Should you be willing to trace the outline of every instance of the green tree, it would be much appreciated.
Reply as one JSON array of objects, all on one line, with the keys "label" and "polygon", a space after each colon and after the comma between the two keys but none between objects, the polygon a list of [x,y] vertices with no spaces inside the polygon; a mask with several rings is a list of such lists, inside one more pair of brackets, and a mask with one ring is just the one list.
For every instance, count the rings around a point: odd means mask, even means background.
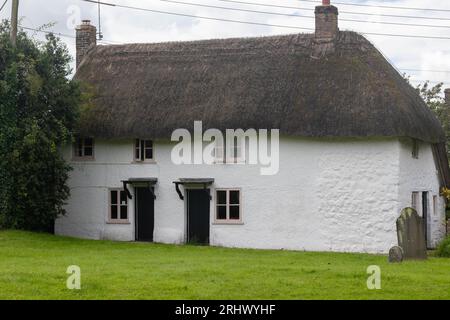
[{"label": "green tree", "polygon": [[[444,98],[443,89],[443,83],[439,83],[433,86],[429,83],[431,82],[427,81],[423,83],[416,86],[415,88],[427,105],[434,113],[440,122],[444,130],[446,137],[447,154],[450,162],[450,106],[447,105]],[[407,82],[411,84],[409,75],[403,74],[403,76]]]},{"label": "green tree", "polygon": [[61,146],[70,141],[78,115],[78,107],[81,101],[79,86],[69,79],[71,72],[69,65],[71,58],[65,45],[53,35],[48,35],[43,43],[27,36],[26,32],[20,31],[17,40],[17,47],[13,48],[9,39],[9,23],[3,20],[0,24],[0,227],[44,231],[50,229],[56,217],[65,213],[63,207],[65,201],[69,195],[69,189],[66,184],[70,167],[63,159],[60,150]]},{"label": "green tree", "polygon": [[450,160],[450,106],[447,105],[443,96],[443,83],[439,83],[433,86],[432,87],[428,81],[424,83],[417,86],[416,89],[420,94],[428,106],[435,114],[440,121],[446,135],[447,154]]}]

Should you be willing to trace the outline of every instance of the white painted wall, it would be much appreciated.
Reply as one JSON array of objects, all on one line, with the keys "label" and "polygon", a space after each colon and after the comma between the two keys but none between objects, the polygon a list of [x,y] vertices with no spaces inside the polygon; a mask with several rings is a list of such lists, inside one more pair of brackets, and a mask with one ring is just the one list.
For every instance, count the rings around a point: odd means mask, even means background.
[{"label": "white painted wall", "polygon": [[[211,222],[210,241],[212,245],[233,247],[287,249],[318,251],[335,251],[385,253],[392,246],[397,244],[395,221],[403,207],[411,205],[410,191],[425,187],[436,193],[439,186],[431,153],[431,148],[424,144],[419,160],[408,158],[408,147],[397,139],[373,139],[369,140],[349,139],[320,140],[282,137],[280,141],[280,172],[273,176],[260,176],[259,166],[242,165],[191,165],[175,166],[170,159],[172,144],[168,142],[154,142],[155,163],[133,163],[133,141],[95,141],[95,162],[72,162],[74,168],[69,182],[72,194],[67,207],[67,216],[58,219],[55,226],[57,234],[96,239],[109,239],[130,241],[134,239],[134,206],[132,200],[129,207],[130,225],[107,225],[108,209],[108,188],[121,187],[121,180],[139,177],[158,177],[158,183],[156,187],[154,241],[168,243],[184,243],[186,219],[184,201],[180,200],[172,182],[181,178],[215,178],[212,188],[240,188],[242,193],[242,211],[243,225],[226,225],[214,224],[215,196],[211,202]],[[437,224],[433,224],[433,233],[437,240],[440,236]],[[65,149],[65,157],[71,160],[71,147]],[[439,218],[443,215],[443,203],[440,199]]]}]

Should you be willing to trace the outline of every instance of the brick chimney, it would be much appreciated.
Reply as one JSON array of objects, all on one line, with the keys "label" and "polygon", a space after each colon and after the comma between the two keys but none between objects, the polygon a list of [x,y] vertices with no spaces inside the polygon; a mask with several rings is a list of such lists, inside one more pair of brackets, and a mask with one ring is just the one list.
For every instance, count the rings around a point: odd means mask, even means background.
[{"label": "brick chimney", "polygon": [[90,24],[90,20],[83,20],[81,25],[76,28],[76,67],[77,69],[86,54],[91,47],[96,46],[96,27]]},{"label": "brick chimney", "polygon": [[445,101],[448,106],[450,106],[450,88],[446,88],[444,92],[445,92]]},{"label": "brick chimney", "polygon": [[337,7],[331,5],[329,0],[322,0],[322,5],[315,8],[315,25],[316,23],[315,35],[316,39],[320,40],[329,41],[335,38],[339,31],[338,26],[338,11]]}]

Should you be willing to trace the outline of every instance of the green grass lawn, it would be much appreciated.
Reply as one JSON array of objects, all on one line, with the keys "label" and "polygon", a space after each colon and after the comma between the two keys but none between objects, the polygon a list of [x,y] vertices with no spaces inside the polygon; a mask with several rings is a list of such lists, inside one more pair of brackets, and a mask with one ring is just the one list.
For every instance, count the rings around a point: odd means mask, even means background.
[{"label": "green grass lawn", "polygon": [[[358,254],[320,253],[261,250],[249,250],[206,247],[82,240],[56,236],[15,231],[0,231],[0,299],[450,299],[450,259],[432,258],[426,261],[413,261],[400,264],[388,264],[386,256]],[[366,284],[367,276],[366,270],[369,265],[379,265],[382,273],[381,290],[368,290]],[[78,265],[81,269],[81,290],[70,290],[66,289],[67,269],[68,265]]]}]

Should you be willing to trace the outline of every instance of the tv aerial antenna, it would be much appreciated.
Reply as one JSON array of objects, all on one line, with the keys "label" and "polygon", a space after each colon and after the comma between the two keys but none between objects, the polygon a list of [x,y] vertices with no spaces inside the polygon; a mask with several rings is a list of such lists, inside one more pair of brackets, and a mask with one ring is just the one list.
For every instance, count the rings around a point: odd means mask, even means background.
[{"label": "tv aerial antenna", "polygon": [[98,31],[97,36],[98,34],[98,40],[102,40],[103,39],[103,35],[101,27],[101,4],[100,0],[98,0]]}]

